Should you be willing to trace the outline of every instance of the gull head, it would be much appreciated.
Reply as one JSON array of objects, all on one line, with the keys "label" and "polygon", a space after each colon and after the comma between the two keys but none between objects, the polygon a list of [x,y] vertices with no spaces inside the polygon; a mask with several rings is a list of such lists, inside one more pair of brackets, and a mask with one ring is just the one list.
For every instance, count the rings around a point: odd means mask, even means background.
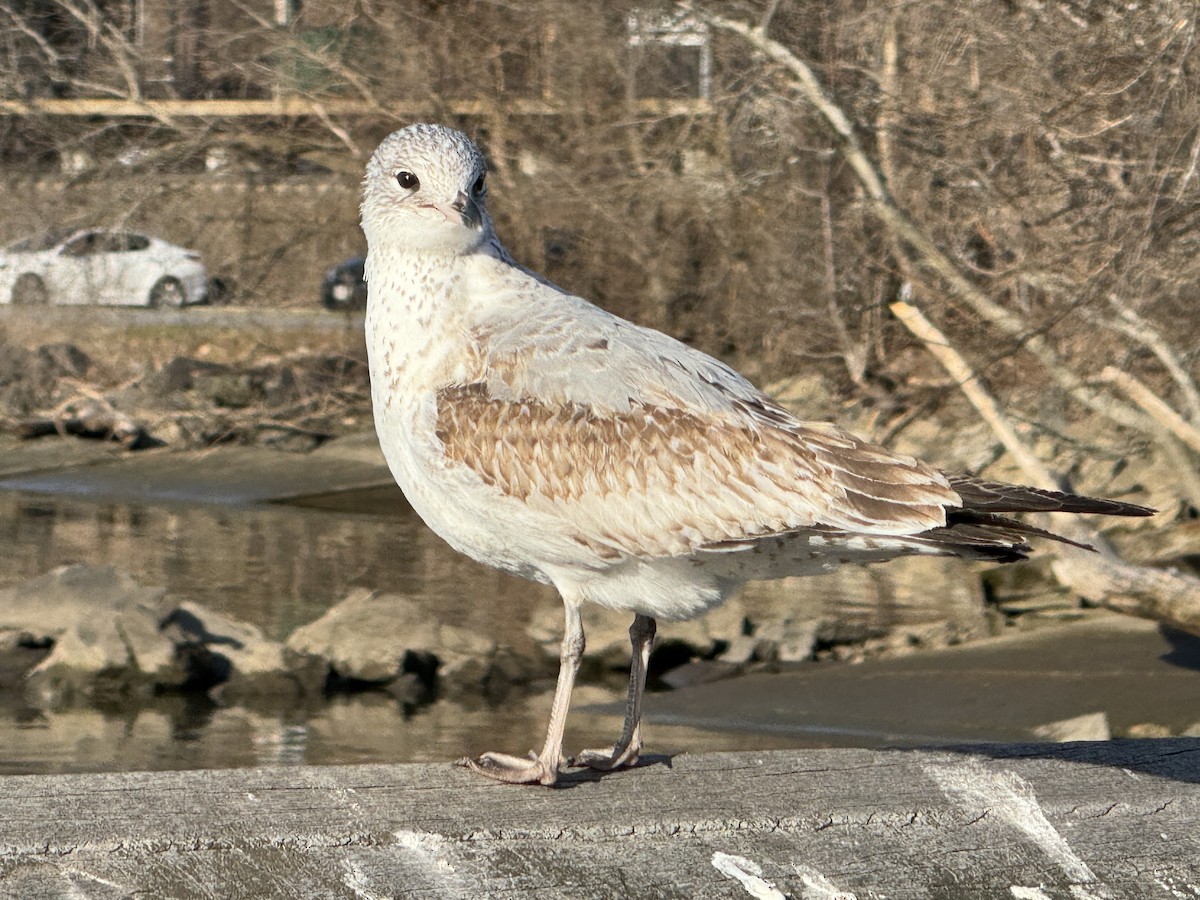
[{"label": "gull head", "polygon": [[361,208],[362,225],[370,250],[415,250],[455,254],[471,251],[492,236],[492,225],[486,210],[486,163],[477,146],[461,132],[442,125],[414,124],[391,134],[380,144],[368,163]]}]

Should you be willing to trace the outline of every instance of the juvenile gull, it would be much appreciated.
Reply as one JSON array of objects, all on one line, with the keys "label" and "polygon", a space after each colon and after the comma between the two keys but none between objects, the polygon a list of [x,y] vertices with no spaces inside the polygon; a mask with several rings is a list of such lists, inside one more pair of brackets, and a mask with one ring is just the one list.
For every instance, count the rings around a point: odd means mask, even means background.
[{"label": "juvenile gull", "polygon": [[[485,160],[467,136],[445,126],[421,124],[404,128],[385,139],[368,163],[362,207],[369,295],[366,326],[375,424],[390,469],[417,514],[454,548],[486,564],[556,587],[566,608],[558,681],[543,749],[527,758],[488,752],[463,764],[501,782],[554,784],[564,764],[610,769],[634,764],[641,748],[641,704],[656,619],[685,620],[717,605],[745,580],[822,573],[842,564],[875,562],[913,553],[1007,562],[1026,557],[1028,535],[1055,537],[1005,516],[1022,511],[1147,515],[1145,507],[948,475],[825,423],[800,421],[724,364],[669,337],[613,316],[517,264],[498,241],[486,208]],[[633,612],[631,672],[624,726],[614,746],[562,758],[563,729],[585,641],[579,611],[585,601]]]}]

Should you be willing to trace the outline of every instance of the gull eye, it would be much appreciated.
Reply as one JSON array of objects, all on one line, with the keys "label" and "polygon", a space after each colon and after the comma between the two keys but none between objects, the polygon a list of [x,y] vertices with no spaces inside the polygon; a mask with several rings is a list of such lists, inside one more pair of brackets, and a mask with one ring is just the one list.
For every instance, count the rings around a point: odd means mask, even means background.
[{"label": "gull eye", "polygon": [[396,176],[397,182],[401,188],[408,190],[414,190],[419,187],[420,182],[416,175],[407,171],[400,171]]},{"label": "gull eye", "polygon": [[481,173],[472,186],[472,193],[476,195],[482,194],[485,188],[485,179],[486,173]]}]

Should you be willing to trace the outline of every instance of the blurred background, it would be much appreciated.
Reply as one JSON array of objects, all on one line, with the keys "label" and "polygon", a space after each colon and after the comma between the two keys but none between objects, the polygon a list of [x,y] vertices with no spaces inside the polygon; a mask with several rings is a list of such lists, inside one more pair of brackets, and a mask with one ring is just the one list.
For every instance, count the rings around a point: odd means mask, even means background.
[{"label": "blurred background", "polygon": [[[819,370],[840,390],[886,391],[911,370],[905,333],[882,312],[902,281],[892,237],[870,213],[826,123],[788,87],[788,76],[741,37],[667,3],[568,2],[239,0],[7,0],[0,7],[0,244],[52,229],[98,226],[143,230],[198,251],[241,306],[309,307],[326,268],[365,251],[356,222],[362,165],[383,135],[414,120],[443,121],[464,129],[484,147],[493,168],[492,201],[499,232],[520,260],[612,310],[778,375]],[[754,25],[770,13],[769,36],[808,62],[852,123],[898,199],[974,283],[1052,340],[1079,366],[1131,363],[1147,350],[1091,323],[1117,300],[1169,330],[1182,353],[1196,346],[1198,143],[1194,8],[1185,3],[932,3],[793,2],[700,4],[695,8]],[[922,291],[988,371],[1012,365],[1019,339],[988,335],[933,282]],[[1028,387],[1037,373],[1023,372],[999,386]]]},{"label": "blurred background", "polygon": [[[805,418],[828,418],[948,469],[1023,482],[1031,477],[959,388],[973,371],[1034,457],[1075,489],[1156,506],[1161,514],[1107,533],[1126,561],[1191,578],[1200,555],[1200,388],[1200,76],[1194,3],[773,0],[678,3],[586,0],[0,0],[0,530],[0,585],[36,578],[62,564],[113,565],[283,641],[359,587],[400,591],[449,621],[486,635],[497,617],[478,597],[505,603],[504,651],[541,661],[516,668],[500,659],[463,680],[458,696],[497,696],[498,678],[543,686],[559,612],[553,595],[462,562],[416,523],[380,463],[372,434],[363,338],[359,191],[364,163],[384,135],[415,120],[451,123],[477,140],[491,163],[489,207],[514,257],[575,293],[727,360]],[[1064,584],[1045,561],[998,572],[928,567],[838,580],[751,594],[720,628],[686,633],[657,664],[698,663],[695,680],[786,660],[840,659],[961,642],[1024,623],[1074,621],[1107,595]],[[287,715],[177,698],[185,674],[152,687],[178,705],[148,720],[144,682],[133,702],[96,715],[94,687],[25,692],[24,672],[64,644],[52,629],[35,638],[0,620],[0,699],[12,687],[9,746],[63,724],[68,696],[89,698],[91,752],[69,736],[8,758],[10,770],[116,765],[114,743],[154,720],[138,765],[242,764],[247,759],[389,759],[404,728],[417,758],[461,753],[464,716],[374,696],[360,731],[340,718],[348,707],[289,705]],[[967,367],[949,374],[891,308],[903,296],[925,314]],[[314,715],[368,747],[304,755]],[[808,69],[856,135],[850,146],[806,95],[800,66]],[[619,699],[625,622],[594,662]],[[1194,583],[1166,619],[1200,628]],[[1195,716],[1175,708],[1164,733],[1180,734]],[[423,714],[441,738],[403,724],[417,707]],[[203,732],[211,749],[191,758],[179,748]],[[1110,713],[1129,734],[1140,714]],[[211,731],[234,707],[239,725]]]}]

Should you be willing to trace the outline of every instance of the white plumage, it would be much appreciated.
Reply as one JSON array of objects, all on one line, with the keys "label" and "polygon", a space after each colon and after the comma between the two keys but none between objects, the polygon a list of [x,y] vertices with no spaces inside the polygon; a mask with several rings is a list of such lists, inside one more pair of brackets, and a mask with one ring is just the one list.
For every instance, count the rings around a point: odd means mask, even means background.
[{"label": "white plumage", "polygon": [[997,513],[1029,509],[1137,514],[1142,508],[947,476],[917,461],[862,441],[830,424],[799,422],[727,366],[662,334],[619,319],[517,265],[495,237],[485,206],[485,161],[465,135],[443,126],[415,124],[386,138],[368,164],[361,218],[369,246],[367,334],[376,427],[391,470],[418,515],[452,546],[477,560],[558,588],[567,610],[562,663],[547,739],[541,753],[529,759],[490,753],[464,764],[502,781],[554,783],[562,763],[562,729],[584,641],[578,610],[583,601],[633,611],[633,660],[626,725],[615,747],[578,754],[573,763],[610,769],[635,762],[640,748],[640,705],[656,618],[683,619],[717,605],[744,580],[816,573],[846,562],[871,562],[919,552],[1004,560],[1022,558],[1027,528]]}]

